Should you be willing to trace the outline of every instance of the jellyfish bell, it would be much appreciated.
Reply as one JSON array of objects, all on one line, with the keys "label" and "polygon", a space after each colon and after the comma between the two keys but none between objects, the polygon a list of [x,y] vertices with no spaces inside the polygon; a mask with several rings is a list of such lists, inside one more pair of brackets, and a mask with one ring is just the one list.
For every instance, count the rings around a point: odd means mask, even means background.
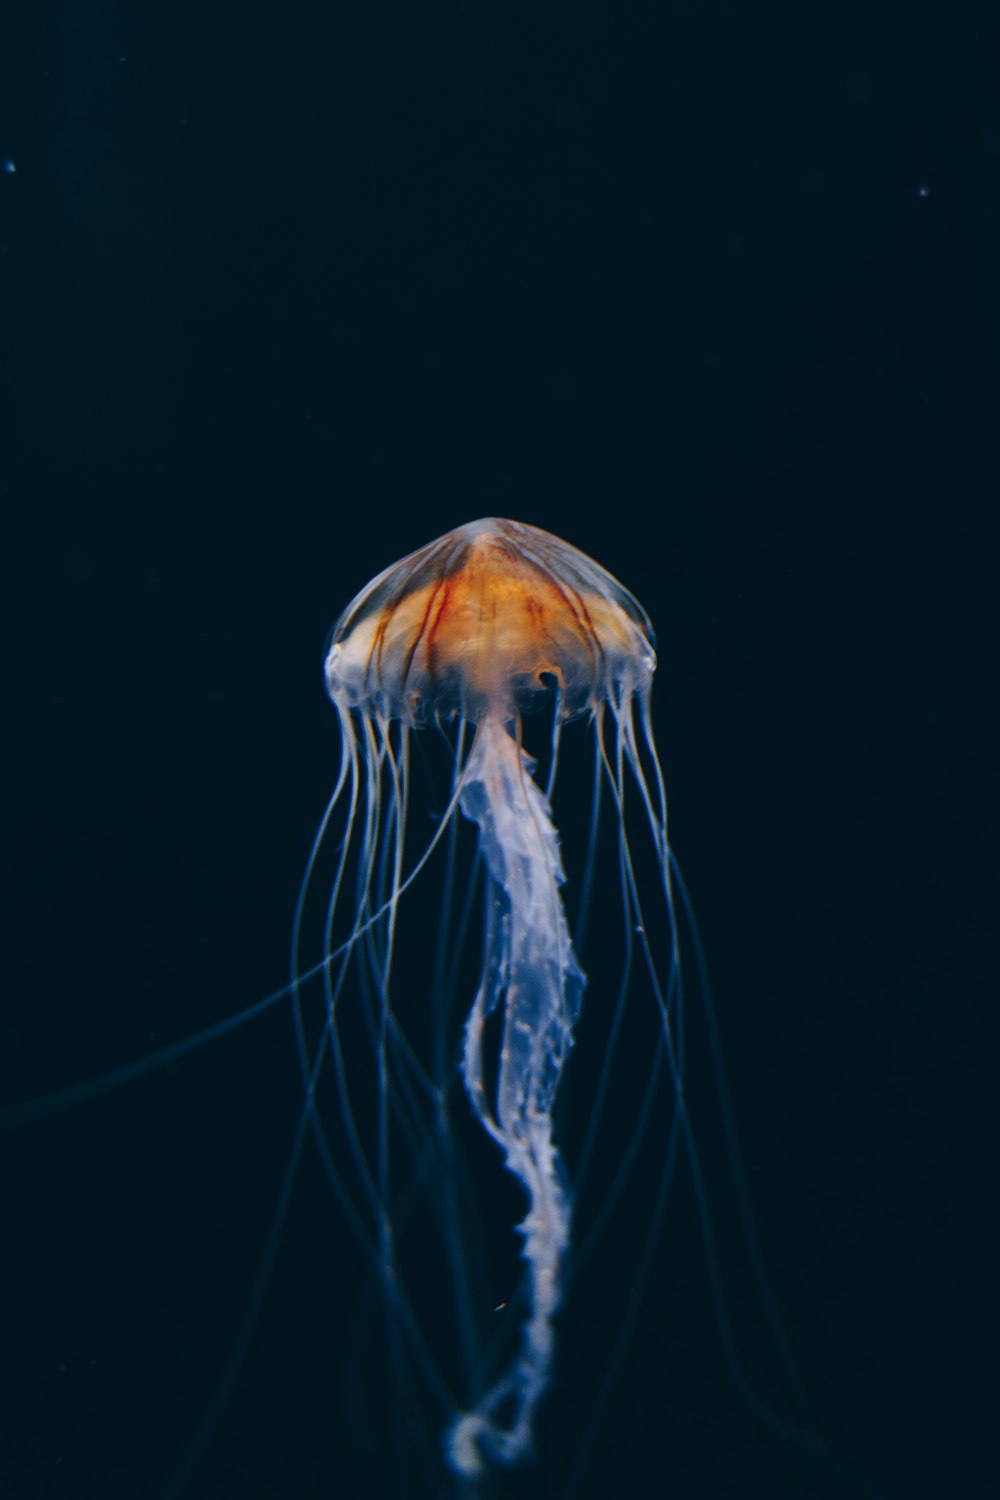
[{"label": "jellyfish bell", "polygon": [[643,608],[610,574],[577,549],[535,526],[489,517],[460,527],[383,571],[357,595],[335,626],[326,665],[327,688],[339,711],[362,709],[413,724],[455,714],[475,723],[487,717],[511,717],[538,707],[556,691],[559,713],[566,718],[649,690],[655,665],[652,628]]}]

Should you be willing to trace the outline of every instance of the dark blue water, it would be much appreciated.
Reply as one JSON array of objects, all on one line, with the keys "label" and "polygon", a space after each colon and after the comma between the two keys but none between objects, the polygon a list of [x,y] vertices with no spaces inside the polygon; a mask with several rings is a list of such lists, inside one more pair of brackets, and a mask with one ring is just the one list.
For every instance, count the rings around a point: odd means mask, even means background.
[{"label": "dark blue water", "polygon": [[[1000,145],[987,6],[925,18],[908,7],[456,3],[319,7],[295,1],[278,9],[191,5],[16,7],[0,47],[4,318],[4,834],[2,1099],[12,1103],[88,1077],[196,1031],[283,984],[297,882],[339,763],[336,721],[322,690],[323,638],[342,607],[379,568],[477,515],[508,515],[549,529],[595,556],[644,602],[658,633],[655,721],[669,790],[672,837],[698,912],[762,1251],[818,1424],[846,1465],[811,1465],[751,1414],[733,1384],[718,1330],[689,1181],[681,1177],[579,1493],[687,1497],[990,1494],[997,1479],[989,1444],[987,1283],[996,884],[992,843],[997,352],[996,191]],[[3,1134],[1,1489],[13,1499],[156,1496],[183,1462],[216,1394],[248,1303],[296,1128],[301,1095],[291,1022],[280,1008],[238,1034],[98,1101]],[[384,1322],[371,1273],[307,1145],[266,1293],[228,1404],[183,1493],[226,1500],[446,1494],[423,1394],[386,1372]],[[538,1464],[482,1494],[563,1496],[630,1291],[640,1234],[619,1225],[564,1315],[557,1385],[538,1425]],[[719,1182],[719,1234],[741,1347],[756,1387],[784,1415],[791,1407],[747,1266],[712,1105],[705,1161]],[[396,1005],[426,1003],[419,938],[413,936]],[[590,768],[566,752],[569,801],[585,806]],[[441,898],[414,890],[415,928],[432,932]],[[655,1152],[629,1191],[633,1206],[656,1195]]]}]

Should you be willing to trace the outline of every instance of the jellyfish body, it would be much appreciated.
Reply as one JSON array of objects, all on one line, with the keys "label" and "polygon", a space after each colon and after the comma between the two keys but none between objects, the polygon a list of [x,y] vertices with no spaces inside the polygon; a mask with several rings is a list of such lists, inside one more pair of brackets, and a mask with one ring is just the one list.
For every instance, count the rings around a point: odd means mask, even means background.
[{"label": "jellyfish body", "polygon": [[[490,1462],[515,1463],[531,1453],[534,1417],[553,1376],[555,1330],[571,1233],[572,1193],[555,1134],[553,1107],[573,1041],[585,980],[574,950],[560,889],[565,878],[550,802],[560,727],[569,719],[589,714],[596,727],[597,769],[621,810],[626,766],[637,784],[664,881],[668,883],[665,803],[647,715],[655,657],[650,623],[638,602],[594,561],[544,531],[507,520],[485,519],[460,528],[383,572],[352,602],[335,627],[326,663],[327,688],[341,719],[344,751],[333,805],[345,795],[350,809],[325,921],[328,1038],[312,1053],[303,1041],[303,1068],[311,1087],[329,1041],[340,1087],[342,1111],[365,1203],[374,1217],[373,1253],[405,1327],[415,1320],[401,1293],[395,1261],[391,1140],[394,1117],[419,1156],[420,1121],[426,1113],[447,1134],[447,1081],[416,1061],[391,994],[394,936],[400,900],[430,854],[429,848],[406,875],[404,853],[410,791],[410,733],[425,724],[453,727],[453,788],[433,846],[461,813],[475,826],[487,897],[481,976],[462,1036],[459,1064],[474,1117],[495,1142],[528,1201],[520,1231],[526,1273],[520,1334],[505,1363],[452,1409],[445,1438],[446,1459],[457,1474],[472,1477]],[[374,1148],[363,1146],[338,1024],[352,962],[364,973],[369,1036],[378,1068],[379,1105]],[[534,762],[521,745],[522,715],[547,703],[553,706],[552,760],[547,791],[533,779]],[[357,896],[350,936],[336,944],[333,925],[355,829],[359,830],[354,877]],[[622,845],[623,893],[630,921],[637,916],[627,846]],[[641,743],[652,756],[653,776],[644,770]],[[339,1170],[320,1132],[331,1176]],[[483,1043],[491,1027],[497,1035],[491,1052]],[[316,851],[299,900],[301,913]]]}]

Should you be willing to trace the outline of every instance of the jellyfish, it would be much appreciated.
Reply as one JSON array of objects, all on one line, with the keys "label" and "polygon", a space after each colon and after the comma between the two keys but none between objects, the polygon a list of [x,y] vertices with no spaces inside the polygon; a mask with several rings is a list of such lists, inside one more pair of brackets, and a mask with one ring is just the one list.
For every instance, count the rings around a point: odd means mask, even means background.
[{"label": "jellyfish", "polygon": [[[494,1488],[496,1474],[539,1456],[548,1399],[574,1374],[562,1351],[579,1333],[581,1267],[597,1262],[608,1358],[584,1361],[590,1406],[586,1424],[574,1405],[569,1461],[548,1466],[560,1493],[580,1494],[592,1445],[650,1282],[658,1237],[678,1158],[683,1154],[723,1349],[737,1392],[761,1424],[816,1463],[842,1468],[819,1437],[764,1273],[746,1195],[697,933],[667,834],[666,794],[650,716],[655,637],[644,609],[609,573],[574,547],[526,523],[487,518],[458,528],[385,570],[356,596],[333,628],[325,657],[325,684],[339,720],[340,768],[306,863],[293,916],[289,984],[155,1053],[0,1112],[5,1129],[63,1111],[159,1070],[290,1001],[302,1085],[296,1130],[253,1286],[212,1406],[162,1494],[184,1496],[235,1390],[276,1259],[293,1185],[304,1177],[308,1140],[372,1275],[359,1281],[335,1274],[354,1330],[339,1365],[348,1397],[336,1411],[340,1434],[359,1427],[367,1492],[372,1448],[368,1369],[376,1362],[398,1397],[385,1431],[432,1470],[426,1487],[404,1466],[397,1493],[439,1493],[442,1460],[463,1495]],[[685,1086],[693,1025],[685,1017],[681,949],[694,966],[718,1093],[717,1152],[728,1156],[753,1284],[798,1417],[787,1422],[751,1386],[737,1349]],[[381,1351],[370,1314],[372,1286],[385,1306]]]},{"label": "jellyfish", "polygon": [[[675,953],[664,788],[651,725],[650,692],[656,661],[651,623],[638,601],[602,567],[571,545],[532,525],[489,517],[460,527],[383,571],[356,596],[333,629],[325,664],[326,688],[340,719],[342,755],[337,785],[304,880],[293,944],[293,976],[300,984],[303,911],[319,853],[338,803],[348,808],[324,923],[326,1023],[322,1041],[310,1045],[301,1018],[299,1032],[304,1079],[310,1091],[329,1049],[362,1199],[351,1207],[357,1221],[370,1215],[373,1256],[405,1330],[420,1320],[399,1282],[395,1252],[397,1206],[413,1185],[393,1179],[394,1136],[416,1153],[411,1169],[419,1180],[424,1104],[446,1152],[448,1077],[417,1059],[393,985],[397,920],[402,903],[440,841],[452,840],[446,878],[452,886],[456,820],[473,825],[483,877],[485,917],[479,976],[454,1061],[472,1114],[520,1191],[524,1214],[517,1226],[524,1273],[520,1330],[500,1369],[476,1372],[470,1401],[452,1411],[443,1439],[448,1465],[468,1479],[492,1465],[519,1463],[531,1454],[538,1410],[553,1379],[556,1333],[573,1230],[573,1192],[556,1128],[555,1103],[573,1043],[586,984],[562,897],[566,878],[551,806],[562,728],[583,717],[592,725],[595,756],[593,834],[602,783],[622,820],[626,795],[638,794],[666,902],[667,974],[661,977],[647,941],[624,820],[618,824],[623,905],[649,966],[664,1044],[671,1047],[669,1004]],[[432,729],[449,745],[451,779],[447,802],[430,842],[407,871],[414,734]],[[370,1054],[377,1073],[377,1116],[368,1129],[352,1115],[357,1058],[348,1056],[342,1028],[351,970],[361,977]],[[524,744],[525,717],[548,707],[552,726],[545,783]],[[349,934],[336,942],[336,922],[352,857],[355,887]],[[349,1196],[317,1110],[315,1126],[339,1193]],[[420,1004],[420,985],[408,977],[405,1004]],[[457,1285],[466,1273],[453,1243],[452,1274]],[[445,1205],[445,1235],[453,1236],[457,1213]]]}]

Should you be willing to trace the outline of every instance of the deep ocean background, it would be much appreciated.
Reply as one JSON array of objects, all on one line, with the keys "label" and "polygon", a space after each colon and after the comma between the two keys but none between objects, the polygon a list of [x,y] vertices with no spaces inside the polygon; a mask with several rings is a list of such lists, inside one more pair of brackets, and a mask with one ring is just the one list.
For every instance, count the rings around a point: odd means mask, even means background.
[{"label": "deep ocean background", "polygon": [[[995,1197],[996,764],[988,739],[996,698],[996,445],[1000,311],[998,31],[984,4],[502,3],[54,4],[20,3],[0,21],[0,180],[5,782],[0,1100],[9,1105],[101,1072],[211,1024],[282,984],[298,881],[340,754],[320,671],[326,630],[357,589],[393,559],[477,515],[509,515],[552,530],[596,557],[644,601],[658,632],[655,720],[669,788],[672,837],[699,916],[764,1257],[825,1438],[863,1478],[804,1466],[740,1401],[719,1344],[696,1223],[674,1211],[582,1493],[688,1496],[995,1495],[995,1321],[988,1231]],[[209,1411],[252,1288],[298,1114],[298,1078],[289,1018],[281,1010],[165,1071],[2,1135],[0,1491],[10,1499],[157,1496]],[[307,1151],[260,1316],[225,1413],[183,1494],[238,1499],[424,1494],[426,1483],[352,1441],[359,1315],[379,1324],[367,1272]],[[539,1463],[497,1494],[563,1495],[561,1459],[589,1417],[587,1300],[564,1313],[577,1341],[539,1426]]]}]

